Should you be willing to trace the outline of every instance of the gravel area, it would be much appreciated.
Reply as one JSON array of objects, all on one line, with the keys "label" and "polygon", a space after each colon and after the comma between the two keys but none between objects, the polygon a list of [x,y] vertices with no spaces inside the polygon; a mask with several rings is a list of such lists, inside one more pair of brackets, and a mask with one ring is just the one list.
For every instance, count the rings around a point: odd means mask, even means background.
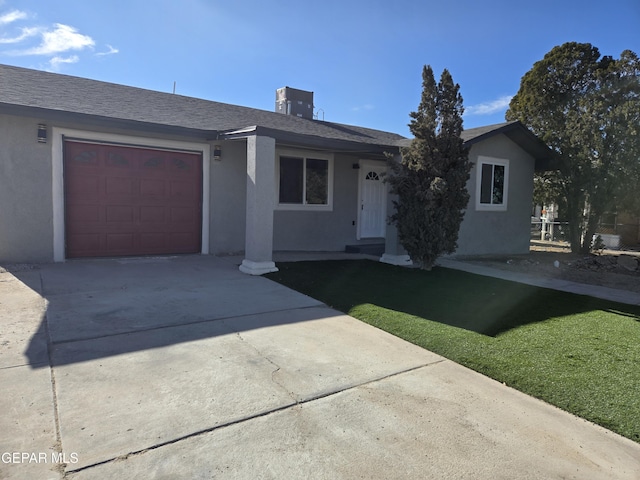
[{"label": "gravel area", "polygon": [[536,276],[556,278],[587,284],[603,286],[640,293],[640,252],[634,251],[619,251],[605,250],[601,253],[588,255],[571,253],[568,247],[562,244],[544,243],[533,243],[529,254],[505,256],[486,256],[460,259],[469,263],[480,264],[504,270],[521,272]]}]

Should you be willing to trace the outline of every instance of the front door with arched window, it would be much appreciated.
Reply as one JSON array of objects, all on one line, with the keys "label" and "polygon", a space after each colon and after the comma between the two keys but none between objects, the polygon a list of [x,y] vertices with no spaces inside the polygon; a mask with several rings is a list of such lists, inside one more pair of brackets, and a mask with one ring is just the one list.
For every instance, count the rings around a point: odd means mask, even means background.
[{"label": "front door with arched window", "polygon": [[359,209],[358,238],[384,238],[386,231],[386,206],[387,200],[386,189],[386,185],[383,181],[383,175],[386,170],[386,165],[377,163],[361,162],[360,168],[359,201],[360,202]]}]

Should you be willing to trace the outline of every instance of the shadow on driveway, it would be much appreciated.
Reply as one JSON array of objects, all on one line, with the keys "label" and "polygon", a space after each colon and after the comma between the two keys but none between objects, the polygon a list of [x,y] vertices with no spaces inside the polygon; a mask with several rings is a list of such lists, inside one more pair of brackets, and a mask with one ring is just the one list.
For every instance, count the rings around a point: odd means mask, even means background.
[{"label": "shadow on driveway", "polygon": [[[70,261],[64,264],[43,265],[37,270],[12,273],[16,278],[43,297],[46,303],[45,313],[24,352],[32,368],[46,367],[46,343],[41,339],[48,338],[53,366],[79,362],[141,350],[155,349],[171,345],[215,336],[235,334],[242,329],[257,329],[270,326],[312,320],[318,313],[301,314],[292,310],[323,305],[317,301],[263,278],[245,275],[237,271],[237,266],[226,260],[208,256],[174,257]],[[275,313],[266,319],[251,316],[267,312]],[[331,310],[325,309],[324,314],[332,315]]]},{"label": "shadow on driveway", "polygon": [[[293,407],[392,376],[444,361],[441,357],[342,314],[313,299],[267,279],[245,275],[229,259],[194,257],[73,261],[57,265],[43,265],[33,271],[13,273],[0,288],[13,296],[11,311],[20,312],[26,299],[33,303],[24,311],[23,322],[15,322],[0,309],[1,322],[24,329],[13,337],[21,350],[0,358],[3,388],[9,391],[0,404],[5,412],[22,408],[37,420],[17,424],[11,419],[0,426],[8,433],[0,441],[3,451],[17,451],[47,427],[42,449],[61,448],[77,455],[78,463],[67,465],[65,472],[78,473],[96,466],[155,449],[169,448],[185,439]],[[42,471],[29,478],[44,478]]]}]

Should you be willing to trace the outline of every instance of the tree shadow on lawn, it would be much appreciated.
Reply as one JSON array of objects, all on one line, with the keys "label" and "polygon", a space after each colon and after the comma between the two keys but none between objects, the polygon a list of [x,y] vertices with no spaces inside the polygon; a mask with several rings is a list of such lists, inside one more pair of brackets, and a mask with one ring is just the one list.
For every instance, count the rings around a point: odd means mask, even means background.
[{"label": "tree shadow on lawn", "polygon": [[435,267],[431,272],[392,266],[367,260],[342,261],[300,262],[279,265],[279,272],[267,276],[272,279],[324,302],[332,307],[347,313],[356,305],[371,304],[491,336],[495,336],[513,328],[554,318],[597,310],[613,312],[640,320],[640,307],[498,279],[440,267]]}]

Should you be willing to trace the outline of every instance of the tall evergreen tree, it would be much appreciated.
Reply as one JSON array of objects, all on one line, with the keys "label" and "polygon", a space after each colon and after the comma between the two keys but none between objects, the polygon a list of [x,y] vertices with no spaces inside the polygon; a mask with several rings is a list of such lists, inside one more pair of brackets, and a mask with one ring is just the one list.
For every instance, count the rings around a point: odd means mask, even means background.
[{"label": "tall evergreen tree", "polygon": [[468,157],[468,150],[461,139],[463,106],[458,84],[454,84],[451,74],[445,69],[437,86],[431,66],[424,66],[422,74],[423,88],[418,110],[410,113],[411,121],[409,126],[414,138],[410,146],[401,152],[401,161],[389,160],[390,171],[387,180],[391,186],[391,192],[398,197],[394,202],[395,212],[389,219],[397,227],[399,239],[413,261],[424,269],[430,270],[438,257],[443,254],[452,253],[456,250],[459,229],[469,197],[466,186],[471,166]]},{"label": "tall evergreen tree", "polygon": [[618,60],[600,54],[593,45],[570,42],[553,48],[523,76],[518,93],[514,97],[506,114],[507,120],[519,120],[526,125],[554,150],[558,159],[558,170],[536,177],[537,197],[545,197],[559,204],[561,213],[569,221],[569,238],[572,251],[585,253],[590,250],[592,238],[602,215],[637,198],[637,187],[640,176],[640,63],[637,55],[627,49]]}]

